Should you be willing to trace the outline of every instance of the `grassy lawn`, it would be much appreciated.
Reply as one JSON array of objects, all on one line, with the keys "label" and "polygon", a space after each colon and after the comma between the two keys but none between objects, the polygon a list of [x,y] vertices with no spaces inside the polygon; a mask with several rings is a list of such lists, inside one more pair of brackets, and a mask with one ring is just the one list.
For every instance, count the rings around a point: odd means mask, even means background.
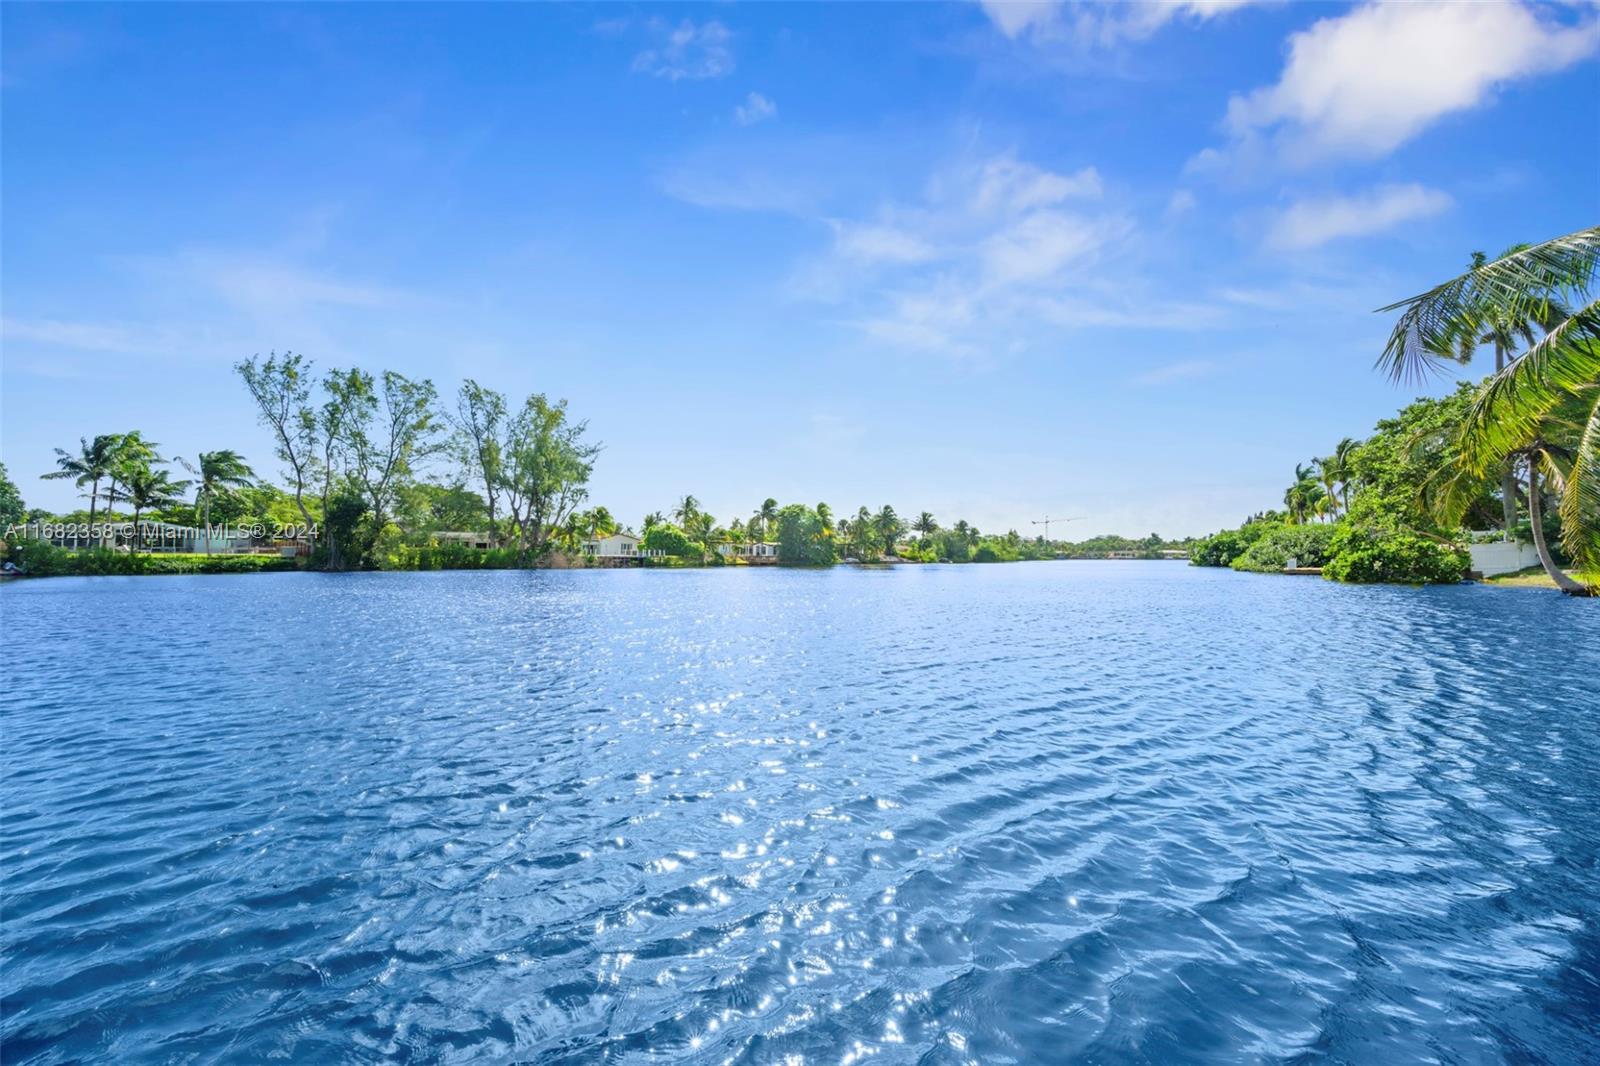
[{"label": "grassy lawn", "polygon": [[[1512,573],[1484,579],[1484,583],[1498,587],[1555,589],[1557,586],[1541,567],[1536,566]],[[1578,580],[1580,575],[1570,569],[1567,573]]]}]

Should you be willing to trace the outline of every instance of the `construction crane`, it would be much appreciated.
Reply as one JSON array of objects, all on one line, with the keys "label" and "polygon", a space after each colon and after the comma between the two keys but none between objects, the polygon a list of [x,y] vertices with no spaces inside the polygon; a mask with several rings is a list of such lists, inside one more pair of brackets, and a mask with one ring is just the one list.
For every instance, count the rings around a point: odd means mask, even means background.
[{"label": "construction crane", "polygon": [[1044,537],[1046,542],[1050,542],[1049,529],[1052,522],[1057,523],[1065,523],[1073,521],[1084,520],[1085,516],[1078,516],[1063,518],[1053,518],[1047,515],[1043,520],[1035,520],[1031,523],[1036,526],[1044,526]]}]

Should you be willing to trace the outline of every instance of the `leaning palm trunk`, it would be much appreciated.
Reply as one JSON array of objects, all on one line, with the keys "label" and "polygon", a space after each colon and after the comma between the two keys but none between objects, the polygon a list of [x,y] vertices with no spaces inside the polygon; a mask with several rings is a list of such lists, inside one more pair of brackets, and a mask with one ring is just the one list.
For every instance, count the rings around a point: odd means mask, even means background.
[{"label": "leaning palm trunk", "polygon": [[[1508,460],[1501,470],[1501,487],[1503,515],[1503,540],[1508,543],[1513,541],[1517,517],[1516,494],[1516,483],[1512,463]],[[1495,344],[1496,370],[1497,374],[1504,370],[1506,361],[1506,348],[1498,339]]]},{"label": "leaning palm trunk", "polygon": [[1528,501],[1533,540],[1540,563],[1548,575],[1563,592],[1575,595],[1588,595],[1588,588],[1567,575],[1556,565],[1547,545],[1542,526],[1542,516],[1541,489],[1539,481],[1538,461],[1535,457],[1530,459],[1528,478],[1529,482]]}]

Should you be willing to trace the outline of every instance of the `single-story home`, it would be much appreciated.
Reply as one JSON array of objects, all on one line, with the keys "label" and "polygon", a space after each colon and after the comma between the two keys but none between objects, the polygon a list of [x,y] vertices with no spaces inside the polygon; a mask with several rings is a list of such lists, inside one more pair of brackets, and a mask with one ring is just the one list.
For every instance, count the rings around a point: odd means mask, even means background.
[{"label": "single-story home", "polygon": [[640,556],[639,545],[642,539],[630,533],[618,532],[600,538],[587,540],[582,543],[582,553],[602,558],[632,558]]},{"label": "single-story home", "polygon": [[436,532],[435,537],[441,545],[449,543],[458,544],[478,550],[486,550],[494,546],[489,533],[485,532],[460,531]]},{"label": "single-story home", "polygon": [[719,553],[725,556],[749,558],[755,559],[778,558],[778,545],[764,542],[743,543],[745,544],[726,543],[720,544],[717,549]]}]

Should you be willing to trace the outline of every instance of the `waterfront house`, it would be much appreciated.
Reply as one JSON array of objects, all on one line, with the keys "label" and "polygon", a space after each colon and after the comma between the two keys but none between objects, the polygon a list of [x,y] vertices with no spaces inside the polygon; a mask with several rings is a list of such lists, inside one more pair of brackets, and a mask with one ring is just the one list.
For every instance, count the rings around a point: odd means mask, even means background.
[{"label": "waterfront house", "polygon": [[582,554],[603,559],[616,558],[636,558],[640,556],[639,546],[642,539],[630,533],[618,532],[604,537],[586,540],[582,544]]},{"label": "waterfront house", "polygon": [[448,544],[456,544],[478,550],[487,550],[494,546],[489,533],[485,532],[459,531],[436,532],[435,538],[441,545]]},{"label": "waterfront house", "polygon": [[754,542],[750,543],[724,543],[717,546],[718,553],[726,557],[744,559],[748,561],[769,561],[776,562],[778,555],[778,544],[763,542]]}]

